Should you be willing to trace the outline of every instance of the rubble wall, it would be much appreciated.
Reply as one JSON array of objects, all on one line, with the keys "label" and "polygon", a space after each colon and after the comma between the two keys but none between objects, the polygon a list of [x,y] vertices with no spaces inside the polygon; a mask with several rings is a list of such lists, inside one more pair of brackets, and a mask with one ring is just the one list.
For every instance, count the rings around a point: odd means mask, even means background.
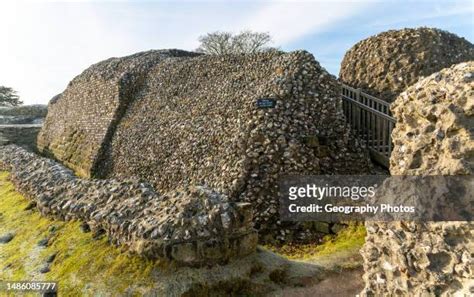
[{"label": "rubble wall", "polygon": [[353,87],[361,88],[370,94],[391,103],[399,94],[422,78],[452,65],[467,61],[474,60],[474,45],[465,39],[443,30],[422,27],[415,29],[392,30],[384,32],[360,41],[347,51],[342,62],[339,77],[341,81]]},{"label": "rubble wall", "polygon": [[[256,214],[255,222],[258,229],[274,229],[280,239],[285,239],[290,230],[283,230],[278,220],[277,181],[283,174],[347,174],[368,172],[370,167],[366,152],[356,138],[352,136],[342,114],[339,83],[321,67],[311,54],[301,51],[292,53],[272,52],[248,55],[202,56],[179,58],[163,58],[159,62],[143,60],[144,53],[134,58],[115,59],[97,64],[75,79],[57,101],[50,104],[51,111],[38,141],[43,152],[51,152],[55,158],[85,176],[108,178],[138,177],[148,181],[159,191],[168,191],[180,186],[207,185],[237,201],[252,202]],[[263,98],[274,100],[277,105],[267,108],[258,108],[257,101]],[[130,75],[123,68],[132,70],[140,75]],[[127,91],[123,97],[122,89]],[[127,80],[126,88],[122,87]]]},{"label": "rubble wall", "polygon": [[38,150],[48,156],[59,160],[64,164],[73,169],[81,176],[90,177],[93,172],[92,168],[100,162],[103,145],[113,132],[114,122],[119,120],[130,99],[130,95],[141,83],[141,78],[151,66],[155,65],[165,58],[179,56],[191,56],[197,54],[176,50],[167,50],[163,51],[151,51],[140,53],[122,58],[112,58],[93,65],[71,81],[65,91],[51,100],[48,106],[48,113],[43,128],[38,136]]},{"label": "rubble wall", "polygon": [[[229,196],[234,200],[251,202],[255,210],[255,226],[261,230],[272,228],[284,239],[278,224],[278,204],[277,193],[278,179],[285,174],[346,174],[367,172],[369,167],[366,154],[356,139],[352,137],[341,113],[338,82],[318,64],[312,55],[306,52],[280,53],[276,52],[251,55],[219,56],[203,56],[187,59],[163,61],[148,71],[144,84],[130,104],[113,137],[108,160],[103,163],[101,176],[122,178],[129,176],[136,176],[149,180],[158,190],[167,191],[177,186],[205,184]],[[257,101],[263,98],[276,100],[276,106],[272,108],[258,108]]]},{"label": "rubble wall", "polygon": [[[389,223],[366,223],[368,233],[362,252],[365,262],[364,267],[365,271],[364,278],[366,284],[363,296],[384,296],[388,295],[405,296],[471,296],[474,291],[474,273],[473,262],[474,240],[474,222],[391,222]],[[474,62],[466,62],[447,68],[420,81],[403,92],[393,104],[393,113],[397,120],[396,127],[393,132],[394,150],[391,157],[391,175],[472,175],[474,171],[474,99]]]},{"label": "rubble wall", "polygon": [[89,180],[76,177],[71,170],[50,159],[44,158],[13,145],[0,147],[0,168],[10,171],[12,181],[18,191],[30,199],[43,215],[62,220],[78,220],[83,222],[97,235],[104,232],[108,235],[110,243],[126,247],[131,251],[147,258],[168,260],[182,265],[197,266],[224,263],[233,258],[245,256],[255,251],[257,243],[257,233],[252,227],[252,210],[250,205],[245,203],[232,203],[226,196],[204,187],[178,188],[163,194],[156,192],[150,184],[136,180]]}]

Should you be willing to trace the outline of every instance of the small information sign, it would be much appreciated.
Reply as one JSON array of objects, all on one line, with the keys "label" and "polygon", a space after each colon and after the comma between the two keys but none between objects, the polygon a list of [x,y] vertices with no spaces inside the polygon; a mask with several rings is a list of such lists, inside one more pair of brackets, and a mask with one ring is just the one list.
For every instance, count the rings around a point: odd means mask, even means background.
[{"label": "small information sign", "polygon": [[258,98],[256,103],[258,108],[274,108],[276,105],[276,100],[272,98],[260,98],[259,100]]}]

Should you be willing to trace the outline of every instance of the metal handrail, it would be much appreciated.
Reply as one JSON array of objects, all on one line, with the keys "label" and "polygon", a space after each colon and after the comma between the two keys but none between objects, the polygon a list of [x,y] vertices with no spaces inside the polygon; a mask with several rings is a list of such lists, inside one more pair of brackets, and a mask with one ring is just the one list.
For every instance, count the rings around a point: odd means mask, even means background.
[{"label": "metal handrail", "polygon": [[343,88],[344,88],[348,89],[354,92],[358,92],[362,95],[367,97],[372,100],[376,101],[376,102],[385,106],[390,107],[390,103],[387,102],[379,98],[373,96],[369,94],[364,92],[360,89],[357,89],[343,84]]},{"label": "metal handrail", "polygon": [[378,115],[379,116],[384,118],[391,122],[396,123],[396,122],[395,118],[389,115],[366,105],[362,103],[344,95],[342,95],[344,98],[351,101],[360,107],[373,113]]},{"label": "metal handrail", "polygon": [[373,160],[382,165],[388,168],[390,156],[393,146],[391,137],[391,133],[395,125],[396,119],[391,114],[389,103],[364,92],[360,89],[357,89],[346,85],[342,85],[343,110],[347,121],[358,136],[365,141]]}]

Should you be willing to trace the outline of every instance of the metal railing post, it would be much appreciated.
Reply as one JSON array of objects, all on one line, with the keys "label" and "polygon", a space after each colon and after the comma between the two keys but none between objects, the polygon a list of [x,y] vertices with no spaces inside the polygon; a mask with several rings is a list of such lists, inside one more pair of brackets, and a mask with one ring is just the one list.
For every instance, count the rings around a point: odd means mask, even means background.
[{"label": "metal railing post", "polygon": [[365,93],[359,88],[355,89],[343,84],[342,91],[343,110],[346,119],[360,139],[365,141],[373,160],[388,168],[390,156],[392,149],[392,143],[391,134],[396,122],[392,116],[390,110],[390,104],[380,99]]}]

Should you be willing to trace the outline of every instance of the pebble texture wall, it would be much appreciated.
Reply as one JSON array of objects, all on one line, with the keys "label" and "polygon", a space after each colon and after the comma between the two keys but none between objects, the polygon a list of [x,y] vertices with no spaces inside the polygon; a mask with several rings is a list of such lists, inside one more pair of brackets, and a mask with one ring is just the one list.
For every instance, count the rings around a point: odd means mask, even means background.
[{"label": "pebble texture wall", "polygon": [[[282,240],[291,232],[282,228],[278,219],[277,179],[284,174],[347,174],[369,172],[369,164],[366,154],[345,123],[340,106],[339,87],[337,81],[322,68],[308,52],[273,52],[249,55],[207,56],[163,59],[142,71],[139,80],[133,79],[126,97],[127,104],[122,115],[114,122],[113,115],[96,109],[111,101],[112,111],[117,110],[117,101],[120,93],[116,86],[118,72],[103,66],[94,66],[74,80],[87,82],[92,79],[91,88],[84,88],[73,82],[58,100],[52,104],[40,143],[61,143],[57,148],[53,145],[45,146],[55,152],[55,157],[69,166],[90,176],[123,178],[132,176],[147,179],[158,191],[168,191],[180,186],[207,185],[237,201],[253,202],[256,227],[260,229],[273,229]],[[257,108],[257,100],[268,97],[277,101],[274,108]],[[64,138],[68,129],[57,131],[60,125],[77,128],[83,136]],[[61,123],[53,123],[59,115],[55,105],[68,106],[68,112]],[[107,85],[94,91],[96,77],[100,78],[99,85]],[[78,102],[95,98],[90,107]],[[63,155],[60,146],[68,148],[69,155]],[[120,59],[103,64],[120,64]],[[110,139],[103,136],[111,130]]]},{"label": "pebble texture wall", "polygon": [[178,50],[159,50],[140,53],[122,58],[112,58],[93,65],[71,81],[65,91],[51,100],[48,107],[48,114],[42,130],[38,136],[38,149],[45,155],[56,158],[74,170],[79,175],[88,177],[92,175],[94,166],[98,166],[104,146],[114,131],[114,123],[119,120],[131,99],[131,95],[143,82],[142,77],[146,74],[147,70],[167,57],[192,56],[197,54]]},{"label": "pebble texture wall", "polygon": [[63,220],[76,220],[83,221],[97,235],[105,231],[112,243],[126,247],[131,251],[148,258],[159,258],[175,262],[181,265],[197,266],[224,263],[232,258],[245,256],[255,251],[257,243],[257,233],[252,227],[252,209],[248,203],[232,203],[226,196],[204,187],[178,188],[164,194],[157,193],[151,185],[137,180],[88,180],[77,178],[71,170],[50,159],[40,157],[14,145],[0,147],[0,167],[11,172],[11,178],[17,189],[30,199],[43,215],[50,216]]},{"label": "pebble texture wall", "polygon": [[339,76],[341,81],[353,87],[361,88],[370,94],[391,102],[403,91],[418,81],[421,77],[425,77],[442,69],[461,62],[474,60],[474,45],[465,39],[445,31],[431,28],[392,30],[375,35],[359,42],[346,53],[343,59]]},{"label": "pebble texture wall", "polygon": [[400,95],[391,107],[394,114],[397,118],[397,123],[392,135],[395,147],[391,157],[391,175],[434,175],[438,174],[447,175],[474,175],[474,143],[473,139],[474,115],[474,59],[473,61],[459,64],[436,73],[410,87],[407,91]]},{"label": "pebble texture wall", "polygon": [[[473,262],[474,240],[474,222],[428,222],[424,223],[404,222],[392,222],[390,223],[366,223],[368,236],[362,252],[365,262],[365,283],[364,296],[470,296],[474,294],[474,267]],[[474,144],[473,140],[474,114],[474,62],[459,64],[443,70],[420,81],[401,94],[394,103],[392,112],[397,119],[396,127],[392,134],[394,142],[394,151],[391,157],[391,175],[472,175],[474,171]]]}]

